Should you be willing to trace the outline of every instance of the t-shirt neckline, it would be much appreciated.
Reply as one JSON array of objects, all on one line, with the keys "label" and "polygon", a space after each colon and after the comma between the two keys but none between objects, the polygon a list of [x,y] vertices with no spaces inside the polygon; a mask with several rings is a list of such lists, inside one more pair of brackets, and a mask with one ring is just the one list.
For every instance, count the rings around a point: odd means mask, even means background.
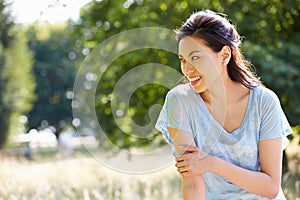
[{"label": "t-shirt neckline", "polygon": [[196,93],[199,99],[200,99],[200,103],[201,105],[204,109],[205,114],[207,115],[209,119],[211,119],[213,124],[215,125],[223,132],[227,134],[234,135],[234,134],[239,132],[244,126],[247,120],[250,113],[251,108],[252,104],[253,94],[253,89],[250,89],[250,92],[247,104],[246,112],[242,121],[241,125],[237,128],[231,132],[228,132],[212,115],[208,109],[204,101],[199,93]]}]

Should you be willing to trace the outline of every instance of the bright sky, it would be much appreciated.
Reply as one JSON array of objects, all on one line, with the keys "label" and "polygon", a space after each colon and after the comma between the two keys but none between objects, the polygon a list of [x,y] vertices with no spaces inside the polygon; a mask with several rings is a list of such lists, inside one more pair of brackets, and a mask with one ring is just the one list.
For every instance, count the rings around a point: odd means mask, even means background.
[{"label": "bright sky", "polygon": [[6,0],[6,2],[13,2],[11,7],[12,11],[12,15],[16,17],[16,23],[32,23],[36,21],[46,21],[52,24],[62,22],[69,19],[69,18],[74,19],[79,19],[79,14],[80,8],[87,3],[92,0]]}]

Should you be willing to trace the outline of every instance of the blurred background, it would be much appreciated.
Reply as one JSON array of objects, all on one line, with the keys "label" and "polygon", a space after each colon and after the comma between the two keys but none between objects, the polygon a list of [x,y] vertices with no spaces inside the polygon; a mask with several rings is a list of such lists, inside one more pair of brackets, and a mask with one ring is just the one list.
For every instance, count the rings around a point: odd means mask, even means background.
[{"label": "blurred background", "polygon": [[[299,37],[300,31],[300,0],[251,0],[247,1],[229,0],[179,0],[152,1],[141,0],[0,0],[0,160],[0,199],[145,199],[181,199],[180,179],[173,165],[158,171],[153,174],[133,175],[120,173],[99,164],[91,155],[91,151],[95,154],[105,152],[107,147],[101,144],[101,137],[91,130],[80,130],[80,123],[72,116],[72,108],[76,107],[76,102],[72,101],[74,96],[73,87],[77,71],[84,60],[95,47],[103,41],[123,31],[143,27],[162,27],[170,29],[179,28],[181,24],[190,14],[203,8],[226,14],[244,38],[242,50],[247,59],[251,61],[257,74],[261,77],[262,81],[279,96],[283,108],[294,131],[289,137],[290,142],[284,153],[283,179],[282,183],[284,192],[289,200],[300,199],[300,45]],[[128,53],[115,60],[104,73],[97,87],[95,107],[98,119],[111,143],[119,148],[108,156],[113,157],[123,150],[144,149],[166,145],[164,138],[159,134],[137,139],[130,129],[126,134],[115,124],[111,108],[111,95],[115,85],[122,75],[138,65],[149,63],[158,63],[169,66],[180,71],[177,55],[158,49],[143,49]],[[129,103],[131,117],[137,124],[144,125],[149,123],[148,109],[154,104],[162,104],[168,88],[155,84],[147,84],[135,91]],[[95,75],[91,74],[86,78],[93,81]]]}]

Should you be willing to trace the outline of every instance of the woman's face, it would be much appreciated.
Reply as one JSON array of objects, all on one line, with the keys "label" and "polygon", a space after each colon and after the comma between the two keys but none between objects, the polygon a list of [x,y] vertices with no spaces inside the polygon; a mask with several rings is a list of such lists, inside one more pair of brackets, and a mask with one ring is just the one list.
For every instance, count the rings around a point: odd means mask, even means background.
[{"label": "woman's face", "polygon": [[188,79],[190,84],[193,88],[195,92],[200,93],[208,89],[208,87],[214,84],[218,80],[220,80],[220,75],[222,72],[222,61],[220,53],[216,53],[212,51],[209,47],[207,47],[201,39],[193,37],[185,37],[179,41],[179,58],[181,62],[181,68],[182,72]]}]

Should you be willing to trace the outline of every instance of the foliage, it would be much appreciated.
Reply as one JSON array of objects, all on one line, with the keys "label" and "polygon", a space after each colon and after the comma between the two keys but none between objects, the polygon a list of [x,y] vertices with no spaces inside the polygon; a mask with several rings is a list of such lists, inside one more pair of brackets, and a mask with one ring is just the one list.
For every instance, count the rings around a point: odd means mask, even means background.
[{"label": "foliage", "polygon": [[0,34],[1,46],[3,46],[3,48],[7,48],[12,40],[13,38],[11,31],[12,30],[14,25],[12,16],[7,8],[9,7],[9,4],[5,3],[5,1],[4,0],[0,0],[0,22],[1,20],[0,27],[1,32]]},{"label": "foliage", "polygon": [[[294,126],[300,123],[300,111],[299,107],[300,103],[300,95],[299,91],[300,83],[300,50],[299,41],[294,36],[300,33],[300,23],[298,19],[300,14],[300,0],[293,0],[288,3],[284,1],[249,1],[245,2],[237,1],[233,1],[230,3],[223,3],[224,11],[237,25],[237,27],[241,34],[246,36],[243,48],[246,56],[251,60],[255,67],[258,75],[260,76],[265,85],[275,91],[280,98],[285,112],[292,126]],[[231,10],[237,10],[234,12]]]},{"label": "foliage", "polygon": [[7,138],[7,134],[9,127],[7,121],[9,120],[11,113],[12,109],[8,104],[8,103],[5,99],[5,93],[8,76],[5,71],[4,64],[5,66],[5,55],[4,57],[5,50],[12,39],[8,32],[9,32],[13,24],[9,19],[9,14],[4,12],[5,8],[6,5],[5,5],[3,0],[1,0],[0,3],[0,18],[1,22],[7,22],[5,23],[0,23],[0,34],[1,38],[0,45],[0,131],[1,129],[0,136],[0,148],[4,144]]},{"label": "foliage", "polygon": [[[213,10],[217,12],[226,13],[236,26],[241,35],[245,35],[242,49],[246,56],[253,64],[257,73],[261,78],[265,85],[275,91],[280,98],[287,117],[292,125],[299,124],[300,112],[300,94],[298,88],[300,88],[299,70],[300,62],[300,49],[299,42],[294,35],[299,33],[300,26],[299,17],[300,7],[299,0],[295,0],[288,3],[281,1],[252,0],[247,2],[234,0],[222,1],[215,0],[209,1],[178,1],[168,0],[159,2],[142,0],[129,1],[104,0],[100,1],[93,1],[82,9],[80,20],[74,24],[74,32],[81,40],[81,48],[90,51],[103,41],[123,31],[141,27],[165,27],[171,29],[177,29],[190,14],[203,8]],[[179,63],[174,55],[154,49],[144,49],[121,56],[110,65],[99,81],[96,96],[96,107],[98,119],[109,139],[120,147],[127,148],[131,146],[144,146],[158,136],[138,140],[130,135],[134,135],[134,129],[126,133],[117,126],[114,120],[111,108],[111,95],[115,85],[123,74],[138,65],[150,62],[164,64],[171,66],[179,71]],[[133,94],[130,108],[133,114],[131,118],[138,123],[145,124],[149,123],[149,118],[145,115],[151,105],[162,102],[167,89],[154,85],[141,87]],[[158,143],[163,142],[158,139]]]},{"label": "foliage", "polygon": [[34,98],[34,80],[32,76],[32,54],[27,47],[27,40],[24,33],[21,28],[16,26],[14,24],[6,6],[3,1],[0,1],[0,20],[1,18],[0,33],[1,38],[0,45],[0,131],[0,148],[4,145],[7,140],[9,134],[14,134],[24,130],[27,118],[25,116],[30,109]]},{"label": "foliage", "polygon": [[72,114],[71,101],[73,94],[72,90],[78,57],[81,56],[76,52],[72,50],[75,42],[68,34],[68,31],[65,25],[43,25],[35,24],[29,27],[28,26],[29,47],[34,53],[34,65],[33,67],[35,79],[37,84],[36,91],[37,98],[34,104],[33,108],[29,114],[29,128],[44,128],[50,126],[55,128],[57,136],[64,127],[72,122]]},{"label": "foliage", "polygon": [[13,110],[9,124],[10,124],[10,128],[8,134],[11,136],[21,132],[25,132],[27,127],[24,127],[27,121],[27,117],[25,115],[31,110],[33,102],[35,98],[34,92],[35,86],[35,82],[32,71],[33,56],[32,52],[28,49],[26,36],[23,30],[17,30],[15,38],[11,43],[10,47],[6,50],[6,60],[7,70],[9,75],[7,81],[6,88],[7,86],[7,92],[6,99],[9,103]]}]

